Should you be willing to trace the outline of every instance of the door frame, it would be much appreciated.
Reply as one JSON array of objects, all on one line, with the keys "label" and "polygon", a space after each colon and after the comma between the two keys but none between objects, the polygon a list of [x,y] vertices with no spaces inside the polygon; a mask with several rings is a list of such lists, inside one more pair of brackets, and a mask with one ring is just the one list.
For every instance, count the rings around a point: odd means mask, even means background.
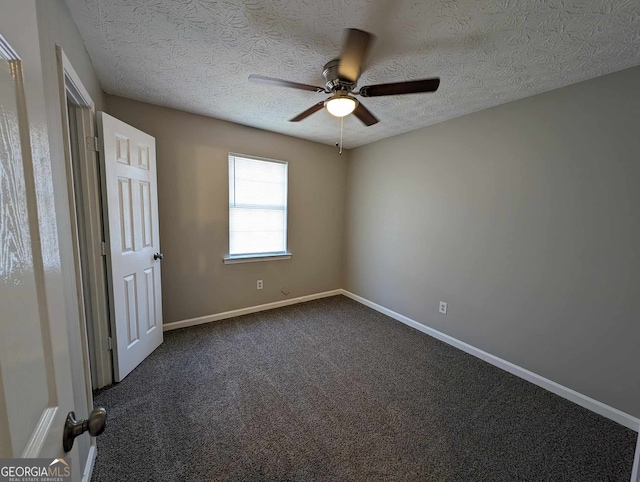
[{"label": "door frame", "polygon": [[[95,143],[92,139],[96,137],[96,112],[94,103],[61,47],[56,46],[59,79],[65,153],[65,161],[69,186],[75,186],[79,181],[82,194],[82,203],[78,203],[71,188],[69,194],[70,211],[76,220],[78,207],[81,204],[83,223],[72,222],[76,275],[82,284],[82,270],[85,270],[89,282],[78,295],[78,300],[85,322],[84,328],[86,333],[83,337],[87,340],[89,347],[88,352],[89,366],[92,384],[88,385],[94,389],[102,388],[113,383],[113,366],[110,339],[110,331],[108,291],[103,247],[104,237],[100,184],[99,161]],[[72,114],[76,116],[78,132],[69,133],[69,120]],[[73,113],[68,112],[67,97],[78,107]],[[86,258],[82,260],[82,252],[86,253]],[[75,163],[73,153],[77,158]],[[78,170],[78,165],[84,169]]]},{"label": "door frame", "polygon": [[[68,58],[61,47],[56,44],[56,51],[58,91],[61,113],[62,143],[67,190],[67,198],[69,211],[71,251],[73,258],[73,270],[75,277],[76,306],[79,323],[68,323],[68,332],[73,335],[70,339],[70,344],[76,339],[76,348],[71,348],[72,360],[72,375],[74,379],[82,377],[84,382],[87,411],[91,411],[93,405],[92,382],[87,323],[87,314],[85,308],[85,290],[83,284],[79,229],[77,213],[78,205],[76,201],[74,185],[74,164],[72,154],[72,140],[69,121],[68,98],[79,106],[83,116],[89,116],[95,119],[95,105]],[[90,436],[86,464],[83,468],[82,481],[90,482],[97,453],[96,439]],[[81,154],[86,150],[79,147],[75,150]]]},{"label": "door frame", "polygon": [[639,431],[635,454],[631,478],[631,482],[640,482],[640,426]]}]

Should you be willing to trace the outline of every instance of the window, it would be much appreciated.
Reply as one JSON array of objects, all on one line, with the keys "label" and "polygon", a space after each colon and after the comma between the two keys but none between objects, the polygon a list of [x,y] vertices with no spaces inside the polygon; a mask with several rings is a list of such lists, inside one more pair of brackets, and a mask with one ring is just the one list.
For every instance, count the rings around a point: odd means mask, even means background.
[{"label": "window", "polygon": [[225,262],[241,259],[253,258],[257,260],[279,257],[291,258],[287,250],[287,182],[288,166],[287,162],[261,159],[229,153],[229,256],[225,258]]}]

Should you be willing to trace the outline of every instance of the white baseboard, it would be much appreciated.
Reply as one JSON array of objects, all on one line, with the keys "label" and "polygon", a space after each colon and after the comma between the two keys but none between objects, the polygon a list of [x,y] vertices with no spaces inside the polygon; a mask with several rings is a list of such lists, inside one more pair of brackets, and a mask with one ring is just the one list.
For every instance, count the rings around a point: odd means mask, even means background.
[{"label": "white baseboard", "polygon": [[634,463],[632,471],[631,482],[640,482],[640,434],[639,432],[638,439],[635,454]]},{"label": "white baseboard", "polygon": [[95,462],[97,454],[97,449],[95,443],[90,447],[84,471],[82,478],[82,482],[90,482],[92,475]]},{"label": "white baseboard", "polygon": [[174,322],[167,323],[163,325],[163,331],[168,331],[226,319],[234,317],[281,307],[305,302],[317,299],[339,295],[343,293],[342,289],[328,291],[294,298],[235,310]]},{"label": "white baseboard", "polygon": [[[167,331],[226,319],[313,300],[342,294],[360,303],[478,358],[564,398],[635,431],[640,432],[640,419],[623,412],[532,372],[427,326],[355,294],[343,289],[328,291],[276,302],[239,309],[206,316],[168,323],[163,326],[163,330]],[[632,473],[631,482],[640,482],[640,436],[639,432]],[[91,446],[83,481],[89,482],[96,456],[95,446]]]},{"label": "white baseboard", "polygon": [[530,382],[605,417],[610,419],[635,431],[640,431],[640,419],[623,412],[523,368],[427,326],[355,294],[343,289],[328,291],[280,301],[189,319],[163,324],[163,330],[168,331],[226,319],[318,299],[342,294],[358,302],[422,332]]},{"label": "white baseboard", "polygon": [[[543,388],[596,413],[610,419],[635,431],[639,431],[640,425],[640,419],[637,418],[541,376],[443,333],[422,324],[416,321],[343,289],[342,294],[358,302],[450,345]],[[638,449],[636,455],[636,467],[638,464]],[[640,481],[631,479],[636,482]]]}]

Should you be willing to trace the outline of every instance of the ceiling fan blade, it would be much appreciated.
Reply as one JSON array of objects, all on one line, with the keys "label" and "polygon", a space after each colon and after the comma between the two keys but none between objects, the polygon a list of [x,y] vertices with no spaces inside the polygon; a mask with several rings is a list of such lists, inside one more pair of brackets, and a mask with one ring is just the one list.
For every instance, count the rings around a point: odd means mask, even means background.
[{"label": "ceiling fan blade", "polygon": [[354,111],[354,115],[364,123],[365,125],[370,126],[375,124],[379,122],[379,120],[365,107],[364,107],[362,103],[358,103],[358,105]]},{"label": "ceiling fan blade", "polygon": [[306,118],[311,115],[320,110],[324,107],[324,101],[321,101],[311,107],[295,117],[291,119],[290,118],[290,122],[298,122]]},{"label": "ceiling fan blade", "polygon": [[340,60],[338,71],[339,77],[354,82],[358,81],[365,59],[374,36],[367,32],[356,29],[347,29],[347,36],[344,48]]},{"label": "ceiling fan blade", "polygon": [[326,93],[326,91],[324,88],[300,83],[293,82],[281,79],[273,78],[257,75],[253,74],[249,76],[249,81],[256,83],[268,84],[282,87],[286,87],[315,92]]},{"label": "ceiling fan blade", "polygon": [[440,82],[440,78],[433,78],[429,79],[425,79],[410,81],[374,85],[361,87],[358,94],[363,97],[368,97],[394,95],[430,92],[434,92],[438,89]]}]

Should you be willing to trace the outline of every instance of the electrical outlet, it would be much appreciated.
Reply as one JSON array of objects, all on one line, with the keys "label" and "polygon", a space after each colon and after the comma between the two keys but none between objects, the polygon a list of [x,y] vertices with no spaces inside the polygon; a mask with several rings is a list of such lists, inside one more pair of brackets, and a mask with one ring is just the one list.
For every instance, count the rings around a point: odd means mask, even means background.
[{"label": "electrical outlet", "polygon": [[263,288],[263,280],[257,280],[257,290],[262,290]]},{"label": "electrical outlet", "polygon": [[439,312],[443,314],[447,314],[447,309],[448,305],[446,302],[440,301],[439,304]]}]

